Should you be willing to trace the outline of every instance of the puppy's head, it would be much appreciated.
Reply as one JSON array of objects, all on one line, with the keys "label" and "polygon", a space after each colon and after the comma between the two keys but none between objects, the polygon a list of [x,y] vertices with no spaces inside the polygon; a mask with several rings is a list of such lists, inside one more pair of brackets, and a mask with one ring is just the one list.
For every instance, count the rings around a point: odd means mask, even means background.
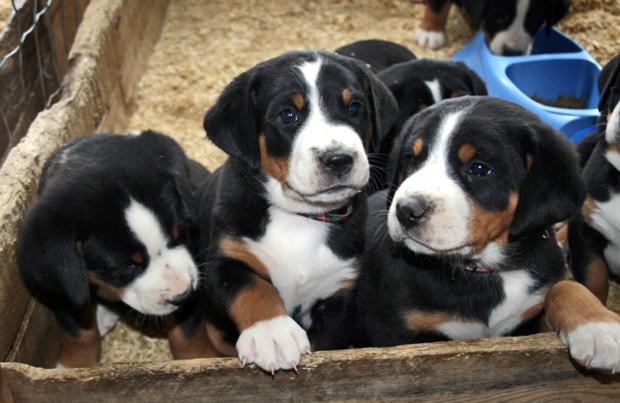
[{"label": "puppy's head", "polygon": [[617,55],[605,65],[599,77],[600,100],[599,105],[599,110],[601,114],[601,126],[605,128],[605,141],[607,145],[606,158],[620,171],[620,55]]},{"label": "puppy's head", "polygon": [[392,92],[397,101],[399,109],[394,127],[395,132],[398,133],[406,121],[413,115],[428,107],[445,99],[469,95],[487,95],[486,85],[478,75],[463,63],[449,61],[426,59],[421,59],[395,65],[380,72],[378,76]]},{"label": "puppy's head", "polygon": [[496,1],[470,0],[464,0],[464,6],[470,15],[475,26],[481,26],[486,36],[489,47],[493,53],[503,55],[530,54],[533,38],[544,24],[548,29],[562,19],[567,12],[570,5],[570,0],[500,0]]},{"label": "puppy's head", "polygon": [[333,54],[318,52],[297,52],[284,55],[260,64],[236,78],[223,92],[217,102],[205,115],[204,125],[210,139],[232,157],[238,159],[260,173],[264,181],[268,199],[275,205],[294,212],[320,212],[341,207],[353,196],[365,187],[369,178],[369,167],[366,151],[375,149],[392,124],[396,111],[396,103],[388,89],[360,62]]},{"label": "puppy's head", "polygon": [[534,231],[539,231],[576,213],[584,196],[584,187],[580,178],[576,156],[570,144],[532,114],[517,106],[494,98],[464,97],[443,102],[414,116],[403,128],[399,145],[395,148],[390,169],[392,182],[388,219],[389,236],[415,253],[459,256],[468,259],[477,259],[488,264],[497,263],[501,260],[503,245]]},{"label": "puppy's head", "polygon": [[[90,287],[95,285],[101,297],[122,301],[141,313],[153,315],[164,315],[172,312],[197,287],[198,271],[189,250],[188,234],[192,220],[184,198],[186,190],[174,173],[163,171],[138,155],[153,144],[138,138],[126,138],[118,152],[118,158],[124,158],[123,153],[136,160],[136,168],[128,177],[121,161],[118,167],[106,167],[81,172],[87,176],[82,177],[74,161],[89,160],[92,156],[84,153],[84,144],[78,144],[75,149],[61,155],[56,163],[66,166],[68,178],[57,172],[53,181],[49,182],[40,197],[27,214],[17,247],[17,258],[25,280],[34,295],[53,307],[79,311],[91,303]],[[153,153],[153,164],[173,164],[165,150]],[[89,149],[105,153],[108,145],[99,144]]]}]

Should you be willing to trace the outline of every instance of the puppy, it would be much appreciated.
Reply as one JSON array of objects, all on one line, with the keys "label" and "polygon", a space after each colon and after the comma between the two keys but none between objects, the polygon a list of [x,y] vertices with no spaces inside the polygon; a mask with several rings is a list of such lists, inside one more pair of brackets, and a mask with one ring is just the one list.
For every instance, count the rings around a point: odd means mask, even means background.
[{"label": "puppy", "polygon": [[485,34],[486,40],[492,52],[499,55],[508,55],[530,54],[533,38],[544,24],[548,29],[559,22],[569,10],[570,0],[452,0],[427,0],[423,18],[415,35],[418,45],[435,49],[442,47],[446,41],[445,29],[451,3],[456,3],[469,15],[475,28],[481,27]]},{"label": "puppy", "polygon": [[599,121],[599,132],[584,139],[578,148],[583,165],[582,176],[586,183],[588,195],[582,209],[581,215],[570,222],[568,236],[571,267],[575,279],[585,284],[604,304],[607,300],[609,275],[616,279],[620,278],[620,123],[620,54],[607,64],[599,77],[599,87],[601,95],[599,106],[601,117]]},{"label": "puppy", "polygon": [[549,228],[577,212],[586,192],[579,175],[577,158],[569,142],[521,107],[491,97],[462,97],[440,103],[417,114],[404,126],[399,143],[392,156],[390,192],[374,194],[369,201],[369,218],[367,224],[367,252],[357,291],[357,310],[365,339],[361,344],[383,346],[425,341],[525,334],[538,331],[543,314],[568,346],[573,357],[586,366],[614,371],[620,369],[620,317],[607,309],[582,286],[574,282],[562,282],[565,272],[563,256]]},{"label": "puppy", "polygon": [[115,325],[119,315],[111,308],[118,300],[144,315],[164,316],[174,313],[178,314],[169,330],[171,348],[177,359],[204,355],[199,341],[201,313],[193,308],[193,293],[199,283],[199,274],[192,256],[192,237],[196,238],[194,193],[199,182],[208,176],[206,170],[187,158],[177,143],[164,135],[152,132],[144,132],[138,135],[126,136],[102,134],[79,139],[57,150],[45,164],[40,182],[38,198],[27,213],[17,245],[17,260],[25,283],[34,295],[53,311],[64,334],[58,367],[94,366],[100,361],[101,337]]},{"label": "puppy", "polygon": [[361,40],[341,47],[335,50],[335,53],[345,56],[354,58],[364,62],[373,73],[377,73],[393,65],[404,62],[415,60],[416,56],[407,48],[399,44],[393,42],[373,39]]},{"label": "puppy", "polygon": [[209,138],[230,156],[226,163],[212,174],[202,192],[203,215],[200,220],[207,270],[206,286],[210,297],[207,328],[211,339],[222,354],[237,354],[243,364],[253,363],[271,373],[281,369],[296,369],[302,355],[310,350],[348,346],[347,318],[343,318],[350,287],[357,277],[363,251],[366,198],[363,192],[369,178],[369,165],[366,153],[392,125],[397,105],[390,92],[362,63],[331,53],[305,51],[286,54],[258,65],[234,79],[205,116],[204,125]]}]

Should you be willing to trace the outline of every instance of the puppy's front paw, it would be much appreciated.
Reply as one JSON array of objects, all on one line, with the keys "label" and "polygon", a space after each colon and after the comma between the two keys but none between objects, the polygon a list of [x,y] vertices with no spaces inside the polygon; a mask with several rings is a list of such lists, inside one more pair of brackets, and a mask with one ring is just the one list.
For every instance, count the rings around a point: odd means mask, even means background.
[{"label": "puppy's front paw", "polygon": [[236,346],[239,358],[243,364],[255,363],[260,368],[271,373],[281,369],[296,369],[302,354],[310,352],[310,345],[306,332],[291,318],[287,316],[280,316],[272,319],[258,322],[243,331],[238,339]]},{"label": "puppy's front paw", "polygon": [[415,33],[415,37],[417,42],[420,46],[429,48],[433,49],[437,49],[445,45],[446,40],[446,36],[444,32],[440,31],[427,31],[422,29],[418,29]]},{"label": "puppy's front paw", "polygon": [[594,322],[580,325],[566,334],[560,331],[560,340],[569,347],[571,357],[586,368],[599,370],[613,373],[620,372],[620,323],[606,322]]}]

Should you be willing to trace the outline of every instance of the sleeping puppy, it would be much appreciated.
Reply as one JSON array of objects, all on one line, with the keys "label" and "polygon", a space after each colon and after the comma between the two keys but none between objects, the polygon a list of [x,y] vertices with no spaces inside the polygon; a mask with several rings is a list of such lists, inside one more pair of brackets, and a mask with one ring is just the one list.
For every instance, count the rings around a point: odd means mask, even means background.
[{"label": "sleeping puppy", "polygon": [[416,56],[408,49],[400,44],[388,41],[373,39],[367,40],[360,40],[336,49],[335,52],[341,55],[354,58],[365,63],[373,73],[377,73],[393,65],[404,62],[415,60]]},{"label": "sleeping puppy", "polygon": [[424,109],[443,100],[468,95],[487,95],[486,85],[478,75],[461,62],[427,59],[420,59],[394,65],[378,73],[378,77],[391,91],[398,103],[399,111],[393,128],[383,140],[380,149],[380,154],[387,155],[392,150],[394,141],[404,124],[410,117]]},{"label": "sleeping puppy", "polygon": [[173,353],[178,359],[205,355],[201,340],[206,340],[201,319],[201,312],[193,308],[199,279],[197,267],[192,257],[191,238],[195,237],[194,212],[194,192],[199,181],[207,176],[207,170],[187,158],[177,143],[164,135],[153,132],[144,132],[138,135],[128,136],[102,134],[83,138],[68,144],[56,151],[44,166],[37,200],[27,213],[17,245],[17,259],[24,281],[33,294],[53,311],[63,332],[62,346],[58,367],[94,366],[99,362],[102,336],[114,326],[119,317],[113,308],[119,301],[144,315],[163,316],[176,313],[168,330]]},{"label": "sleeping puppy", "polygon": [[366,153],[391,126],[397,106],[390,92],[362,63],[331,53],[304,51],[289,53],[259,64],[233,80],[205,116],[204,125],[209,138],[231,157],[212,175],[202,192],[201,230],[204,235],[203,248],[209,248],[205,256],[207,277],[205,283],[210,298],[207,328],[211,339],[222,354],[237,354],[243,365],[253,363],[272,374],[279,369],[296,369],[302,355],[310,350],[348,346],[347,322],[342,316],[348,300],[349,288],[357,277],[363,251],[366,198],[363,192],[369,178],[369,165]]},{"label": "sleeping puppy", "polygon": [[583,164],[582,176],[586,183],[588,195],[582,209],[582,215],[569,223],[569,245],[571,266],[575,279],[585,284],[604,304],[607,300],[608,288],[608,279],[610,274],[617,280],[620,275],[620,54],[607,64],[599,77],[599,87],[601,95],[599,106],[601,117],[599,121],[599,132],[585,138],[578,147]]},{"label": "sleeping puppy", "polygon": [[367,339],[357,343],[375,346],[387,346],[414,342],[524,334],[538,331],[543,314],[569,348],[573,357],[585,366],[613,370],[620,370],[620,317],[607,309],[582,286],[574,282],[563,282],[565,266],[562,254],[549,228],[576,213],[584,197],[576,156],[569,142],[521,107],[491,97],[462,97],[440,103],[417,114],[404,126],[399,143],[392,156],[390,192],[374,194],[369,201],[366,262],[358,282],[357,305],[362,332]]},{"label": "sleeping puppy", "polygon": [[533,38],[544,24],[548,29],[559,22],[568,11],[571,0],[427,0],[424,15],[419,28],[415,33],[418,45],[435,49],[442,47],[446,41],[445,29],[451,3],[456,3],[469,15],[473,24],[476,29],[481,28],[484,33],[491,52],[500,55],[508,55],[530,54]]}]

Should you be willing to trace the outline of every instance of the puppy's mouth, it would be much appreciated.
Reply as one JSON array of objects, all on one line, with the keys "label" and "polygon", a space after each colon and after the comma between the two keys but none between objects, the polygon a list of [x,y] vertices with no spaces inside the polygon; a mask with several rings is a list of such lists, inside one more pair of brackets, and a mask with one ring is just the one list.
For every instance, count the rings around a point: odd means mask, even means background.
[{"label": "puppy's mouth", "polygon": [[458,246],[445,248],[439,248],[432,246],[427,243],[420,240],[409,234],[405,234],[404,242],[408,240],[420,246],[421,246],[434,254],[453,255],[457,255],[468,256],[474,252],[473,243],[466,243]]},{"label": "puppy's mouth", "polygon": [[335,204],[343,203],[352,198],[356,194],[362,192],[363,188],[350,185],[334,185],[315,192],[309,193],[302,192],[296,189],[287,183],[287,187],[298,200],[312,204],[333,206]]}]

